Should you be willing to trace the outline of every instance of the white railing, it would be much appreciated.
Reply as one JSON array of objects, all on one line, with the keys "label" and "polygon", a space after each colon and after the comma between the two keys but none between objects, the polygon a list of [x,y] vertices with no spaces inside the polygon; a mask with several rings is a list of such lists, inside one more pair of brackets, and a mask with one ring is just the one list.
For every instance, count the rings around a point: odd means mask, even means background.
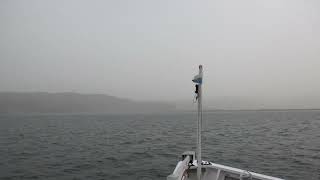
[{"label": "white railing", "polygon": [[209,163],[211,164],[205,167],[207,167],[217,169],[218,171],[216,179],[219,179],[221,172],[227,172],[235,174],[238,174],[240,176],[240,180],[245,175],[249,175],[251,177],[255,179],[264,180],[284,180],[284,179],[273,177],[261,174],[248,171],[247,171],[240,169],[231,167],[218,164],[213,163]]},{"label": "white railing", "polygon": [[186,175],[185,171],[188,169],[188,165],[190,161],[190,156],[186,156],[186,157],[183,161],[179,161],[176,167],[171,175],[167,176],[167,180],[183,180],[187,177],[184,175]]}]

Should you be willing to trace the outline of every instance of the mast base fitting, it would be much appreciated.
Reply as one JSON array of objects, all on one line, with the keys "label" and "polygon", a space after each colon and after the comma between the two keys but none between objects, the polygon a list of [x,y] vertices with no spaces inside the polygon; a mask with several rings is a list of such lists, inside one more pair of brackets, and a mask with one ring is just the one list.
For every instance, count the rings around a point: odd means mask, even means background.
[{"label": "mast base fitting", "polygon": [[195,152],[193,151],[184,151],[186,152],[182,153],[182,161],[188,156],[190,156],[190,160],[189,163],[193,163],[193,161],[194,161],[196,157],[195,156]]}]

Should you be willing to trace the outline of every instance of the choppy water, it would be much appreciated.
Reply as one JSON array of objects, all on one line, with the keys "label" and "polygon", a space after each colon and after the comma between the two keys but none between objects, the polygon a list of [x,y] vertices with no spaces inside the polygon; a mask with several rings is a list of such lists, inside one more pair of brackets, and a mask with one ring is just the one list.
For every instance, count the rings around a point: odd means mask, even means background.
[{"label": "choppy water", "polygon": [[[118,180],[165,179],[168,174],[172,172],[183,151],[195,149],[195,134],[196,128],[195,113],[178,113],[176,114],[139,115],[0,115],[0,179],[107,179]],[[203,153],[204,159],[223,164],[293,180],[320,180],[320,111],[221,111],[204,114]]]}]

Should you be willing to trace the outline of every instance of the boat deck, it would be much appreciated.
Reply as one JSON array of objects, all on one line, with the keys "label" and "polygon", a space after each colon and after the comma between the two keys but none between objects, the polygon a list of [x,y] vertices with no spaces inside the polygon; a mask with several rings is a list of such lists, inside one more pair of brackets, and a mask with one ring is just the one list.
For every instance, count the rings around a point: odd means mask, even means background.
[{"label": "boat deck", "polygon": [[[260,174],[243,170],[226,166],[218,164],[210,163],[208,164],[210,165],[202,165],[202,180],[247,180],[245,179],[252,180],[283,180],[278,178],[277,178]],[[185,176],[184,180],[197,180],[197,167],[195,166],[191,166],[190,168],[185,171]]]},{"label": "boat deck", "polygon": [[[201,170],[201,180],[284,180],[279,178],[265,175],[236,168],[231,167],[205,161],[202,161]],[[167,177],[167,180],[198,180],[197,176],[197,172],[198,164],[196,159],[195,161],[195,152],[189,151],[182,154],[182,161],[179,161],[175,169],[172,174]]]}]

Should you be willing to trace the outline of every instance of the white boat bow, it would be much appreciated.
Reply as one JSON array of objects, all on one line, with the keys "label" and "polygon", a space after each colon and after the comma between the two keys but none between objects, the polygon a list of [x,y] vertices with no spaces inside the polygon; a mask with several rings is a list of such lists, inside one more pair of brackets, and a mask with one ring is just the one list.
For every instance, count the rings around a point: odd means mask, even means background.
[{"label": "white boat bow", "polygon": [[[201,166],[201,179],[204,180],[285,180],[279,178],[265,175],[253,172],[240,169],[227,166],[206,161],[202,161]],[[198,164],[195,158],[195,152],[189,151],[182,154],[183,160],[179,161],[175,169],[171,175],[167,176],[167,180],[197,180],[197,170]]]}]

